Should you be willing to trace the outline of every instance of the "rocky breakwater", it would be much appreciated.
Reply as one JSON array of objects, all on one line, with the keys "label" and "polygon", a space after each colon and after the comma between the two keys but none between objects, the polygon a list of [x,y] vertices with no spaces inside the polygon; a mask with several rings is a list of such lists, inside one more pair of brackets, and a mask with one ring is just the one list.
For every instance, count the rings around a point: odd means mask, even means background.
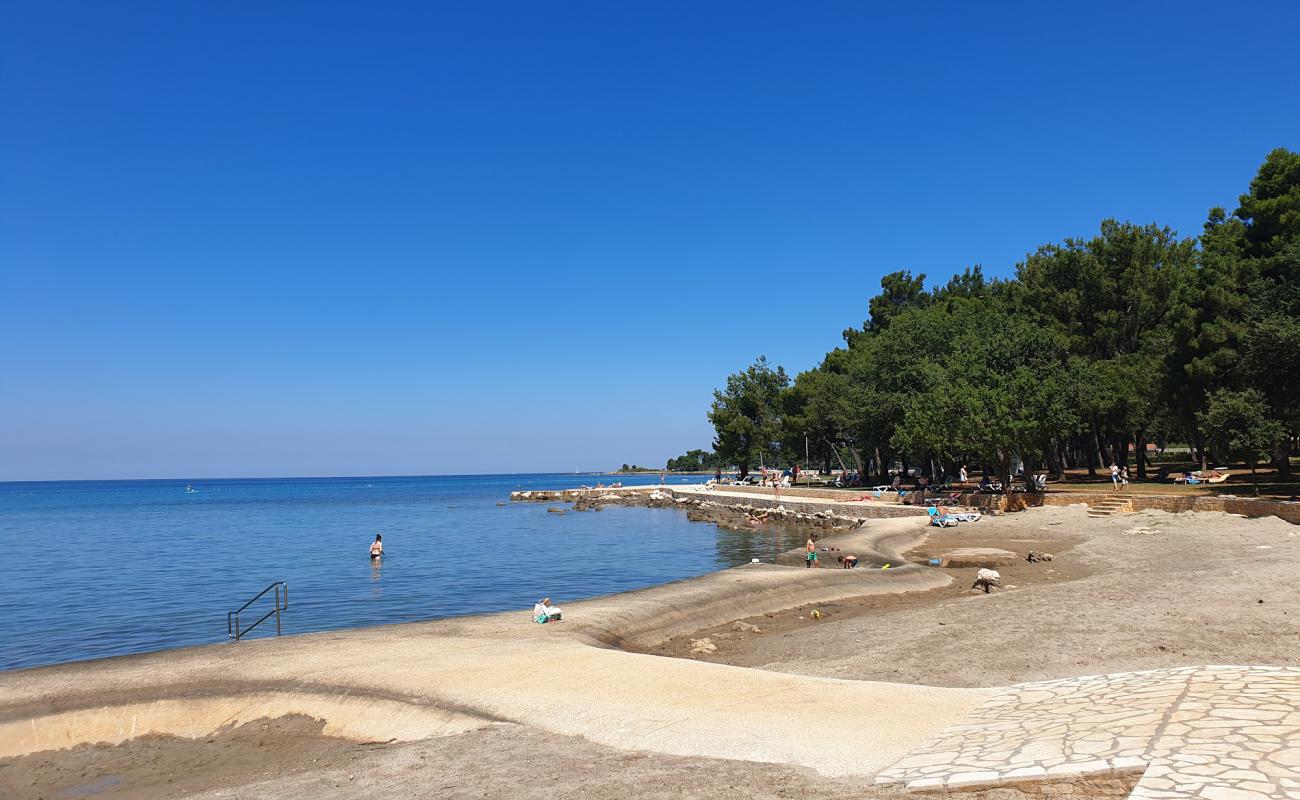
[{"label": "rocky breakwater", "polygon": [[656,487],[638,486],[639,487],[583,488],[556,490],[536,490],[512,491],[509,499],[513,502],[574,502],[583,499],[605,496],[623,497],[649,493],[658,491]]},{"label": "rocky breakwater", "polygon": [[776,524],[843,532],[860,528],[868,521],[867,517],[848,515],[828,509],[805,511],[785,508],[781,505],[754,505],[739,497],[735,498],[720,496],[713,498],[674,493],[670,490],[656,490],[648,492],[628,493],[609,493],[580,497],[574,501],[573,511],[600,511],[604,506],[613,505],[659,508],[680,508],[692,521],[713,523],[721,527],[733,530],[750,530],[758,524]]}]

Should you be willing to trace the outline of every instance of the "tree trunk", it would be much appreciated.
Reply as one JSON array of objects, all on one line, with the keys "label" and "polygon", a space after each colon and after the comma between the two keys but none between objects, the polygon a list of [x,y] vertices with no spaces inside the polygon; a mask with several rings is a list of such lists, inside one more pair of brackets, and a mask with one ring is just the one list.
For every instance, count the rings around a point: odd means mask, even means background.
[{"label": "tree trunk", "polygon": [[1146,442],[1144,436],[1140,431],[1134,433],[1135,451],[1137,474],[1137,480],[1146,481],[1147,477]]},{"label": "tree trunk", "polygon": [[[1108,466],[1106,456],[1102,448],[1101,438],[1095,421],[1091,427],[1090,458],[1091,462],[1095,454],[1096,463],[1104,467]],[[1090,463],[1090,475],[1094,477],[1097,473]]]},{"label": "tree trunk", "polygon": [[998,457],[998,467],[1002,483],[1004,500],[1003,505],[1008,511],[1012,510],[1016,510],[1013,504],[1014,495],[1012,491],[1011,478],[1011,457],[1003,453],[999,452]]},{"label": "tree trunk", "polygon": [[846,466],[844,463],[838,447],[831,444],[829,440],[826,440],[826,444],[831,448],[842,470],[842,477],[847,475],[848,471]]},{"label": "tree trunk", "polygon": [[1259,498],[1260,493],[1255,461],[1252,459],[1250,463],[1250,467],[1255,496]]},{"label": "tree trunk", "polygon": [[1277,446],[1277,467],[1279,480],[1284,481],[1289,481],[1292,476],[1292,472],[1290,463],[1291,445],[1291,439],[1289,434],[1279,442]]}]

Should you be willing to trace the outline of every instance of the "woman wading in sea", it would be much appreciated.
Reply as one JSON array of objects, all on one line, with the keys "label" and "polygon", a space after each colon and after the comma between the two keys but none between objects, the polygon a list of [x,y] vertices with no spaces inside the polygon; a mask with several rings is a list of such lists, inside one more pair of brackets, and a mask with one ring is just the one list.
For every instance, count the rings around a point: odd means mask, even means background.
[{"label": "woman wading in sea", "polygon": [[370,557],[372,561],[377,561],[382,557],[383,553],[382,537],[380,534],[376,534],[375,540],[370,547]]}]

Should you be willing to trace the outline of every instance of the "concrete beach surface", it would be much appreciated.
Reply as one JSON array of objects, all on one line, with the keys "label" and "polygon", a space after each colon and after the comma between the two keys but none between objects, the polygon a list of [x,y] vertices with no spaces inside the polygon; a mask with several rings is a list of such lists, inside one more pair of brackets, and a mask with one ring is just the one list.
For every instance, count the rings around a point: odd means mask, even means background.
[{"label": "concrete beach surface", "polygon": [[[1101,793],[1170,797],[1300,797],[1300,634],[1295,625],[1297,529],[1275,519],[1243,520],[1224,514],[1139,514],[1093,521],[1079,508],[1043,508],[946,530],[979,550],[991,536],[1018,553],[1023,542],[1058,550],[1035,579],[987,596],[965,594],[964,572],[906,564],[903,553],[928,546],[924,518],[875,519],[855,530],[827,533],[820,543],[893,568],[848,570],[752,565],[647,590],[565,605],[565,622],[543,626],[518,613],[259,640],[0,674],[0,795],[164,797],[171,790],[233,796],[518,796],[630,796],[857,796],[941,787],[980,792],[1086,778]],[[703,660],[661,657],[684,638],[743,619],[752,621]],[[248,767],[235,775],[211,766],[175,775],[177,766],[201,761],[204,746]],[[1212,751],[1240,763],[1230,770],[1186,772]],[[814,604],[832,609],[821,621],[793,626],[796,611]],[[1137,706],[1149,699],[1141,714],[1100,714],[1098,705]],[[761,631],[768,614],[788,616],[792,627]],[[1270,664],[1266,667],[1202,668],[1215,662]],[[874,599],[879,605],[856,613],[834,611]],[[274,755],[269,739],[296,745]],[[1217,628],[1237,631],[1215,645]],[[1231,723],[1197,725],[1197,716]],[[1046,689],[1023,681],[1060,681]],[[1046,580],[1054,568],[1070,577]]]}]

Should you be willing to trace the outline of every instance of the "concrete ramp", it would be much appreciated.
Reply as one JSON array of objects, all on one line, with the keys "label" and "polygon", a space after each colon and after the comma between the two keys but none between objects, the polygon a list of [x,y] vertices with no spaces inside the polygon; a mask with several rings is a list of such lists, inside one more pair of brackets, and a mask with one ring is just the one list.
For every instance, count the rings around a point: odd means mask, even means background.
[{"label": "concrete ramp", "polygon": [[6,675],[7,698],[63,697],[46,713],[5,713],[0,722],[0,757],[99,741],[114,742],[149,733],[202,737],[225,725],[265,716],[301,713],[326,721],[326,731],[364,739],[414,739],[471,729],[493,720],[507,720],[624,749],[802,765],[828,775],[875,773],[975,709],[995,692],[813,678],[592,647],[563,634],[548,641],[446,636],[405,637],[378,643],[342,637],[280,649],[272,639],[262,647],[245,649],[234,665],[210,648],[197,648],[147,666],[148,681],[141,686],[134,658],[116,659],[89,670],[68,667]]}]

